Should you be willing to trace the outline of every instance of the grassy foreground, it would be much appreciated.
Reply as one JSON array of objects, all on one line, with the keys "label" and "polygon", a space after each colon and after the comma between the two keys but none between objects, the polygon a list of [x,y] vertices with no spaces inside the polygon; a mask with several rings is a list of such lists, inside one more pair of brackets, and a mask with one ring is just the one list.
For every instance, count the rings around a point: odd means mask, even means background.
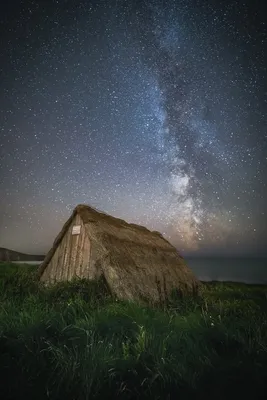
[{"label": "grassy foreground", "polygon": [[204,285],[199,299],[174,299],[166,309],[150,308],[131,303],[117,301],[108,295],[103,284],[83,281],[59,284],[49,289],[41,286],[34,280],[36,267],[24,265],[0,264],[0,377],[1,399],[58,399],[72,400],[89,399],[229,399],[265,399],[267,392],[267,288],[262,286],[228,283],[208,283]]}]

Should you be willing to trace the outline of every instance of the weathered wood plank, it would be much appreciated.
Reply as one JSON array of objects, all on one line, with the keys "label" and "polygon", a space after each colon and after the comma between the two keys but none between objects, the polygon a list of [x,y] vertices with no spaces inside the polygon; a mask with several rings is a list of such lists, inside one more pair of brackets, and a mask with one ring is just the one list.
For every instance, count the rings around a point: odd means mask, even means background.
[{"label": "weathered wood plank", "polygon": [[75,220],[75,224],[73,225],[81,225],[81,233],[72,237],[72,244],[71,259],[70,263],[71,273],[72,277],[74,277],[76,273],[76,264],[78,257],[78,253],[79,243],[81,239],[83,224],[80,216],[77,213]]},{"label": "weathered wood plank", "polygon": [[87,235],[85,235],[85,239],[83,247],[83,262],[81,266],[82,272],[81,270],[81,274],[86,278],[89,278],[90,272],[90,256],[91,244],[90,240]]},{"label": "weathered wood plank", "polygon": [[85,237],[85,227],[83,223],[82,225],[81,234],[79,238],[79,242],[77,250],[77,259],[75,267],[75,272],[79,277],[79,273],[81,266],[83,258],[83,248]]},{"label": "weathered wood plank", "polygon": [[52,261],[51,266],[51,273],[50,271],[51,278],[51,282],[55,282],[56,278],[56,273],[58,268],[60,268],[59,259],[59,249],[58,247],[54,255],[54,256],[51,261]]},{"label": "weathered wood plank", "polygon": [[77,253],[75,269],[75,273],[78,277],[82,277],[81,268],[82,270],[81,264],[82,266],[83,258],[83,248],[85,240],[86,233],[85,226],[83,223],[81,227],[81,232],[79,240],[79,245],[77,249]]},{"label": "weathered wood plank", "polygon": [[64,265],[63,272],[61,278],[61,280],[69,280],[70,259],[71,255],[72,247],[72,228],[74,224],[73,225],[73,221],[67,232],[66,248],[65,253]]}]

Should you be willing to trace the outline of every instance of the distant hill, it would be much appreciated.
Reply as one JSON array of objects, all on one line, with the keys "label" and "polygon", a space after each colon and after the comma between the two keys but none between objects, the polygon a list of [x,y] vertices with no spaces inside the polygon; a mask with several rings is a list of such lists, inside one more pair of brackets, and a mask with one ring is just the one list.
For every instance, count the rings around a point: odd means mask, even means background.
[{"label": "distant hill", "polygon": [[31,255],[22,253],[8,249],[4,248],[0,248],[0,262],[6,261],[10,262],[15,261],[43,261],[43,260],[45,256],[43,255]]}]

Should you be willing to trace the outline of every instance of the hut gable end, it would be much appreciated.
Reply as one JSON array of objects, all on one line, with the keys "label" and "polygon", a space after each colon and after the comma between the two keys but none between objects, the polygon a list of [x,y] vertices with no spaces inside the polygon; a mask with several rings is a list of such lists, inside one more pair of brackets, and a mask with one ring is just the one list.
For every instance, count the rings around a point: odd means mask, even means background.
[{"label": "hut gable end", "polygon": [[50,283],[63,280],[70,280],[76,276],[80,276],[84,269],[89,270],[90,250],[90,240],[87,234],[86,227],[81,217],[78,213],[75,213],[67,222],[60,233],[57,237],[50,251],[47,255],[40,269],[41,281],[46,281]]}]

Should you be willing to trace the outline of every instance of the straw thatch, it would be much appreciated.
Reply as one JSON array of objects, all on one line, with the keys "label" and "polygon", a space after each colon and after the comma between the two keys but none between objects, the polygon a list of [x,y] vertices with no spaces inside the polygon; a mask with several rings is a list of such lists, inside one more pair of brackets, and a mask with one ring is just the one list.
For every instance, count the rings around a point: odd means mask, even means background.
[{"label": "straw thatch", "polygon": [[[38,271],[40,280],[49,284],[63,280],[70,280],[76,276],[81,278],[92,279],[104,278],[111,292],[121,299],[138,300],[146,300],[151,302],[166,301],[173,289],[177,289],[180,293],[193,293],[197,291],[199,283],[192,272],[186,265],[184,260],[177,251],[159,232],[151,231],[144,227],[128,223],[123,220],[113,217],[86,205],[78,205],[57,236],[51,249],[46,256]],[[78,235],[73,234],[73,228],[76,224],[80,226],[80,231]]]}]

